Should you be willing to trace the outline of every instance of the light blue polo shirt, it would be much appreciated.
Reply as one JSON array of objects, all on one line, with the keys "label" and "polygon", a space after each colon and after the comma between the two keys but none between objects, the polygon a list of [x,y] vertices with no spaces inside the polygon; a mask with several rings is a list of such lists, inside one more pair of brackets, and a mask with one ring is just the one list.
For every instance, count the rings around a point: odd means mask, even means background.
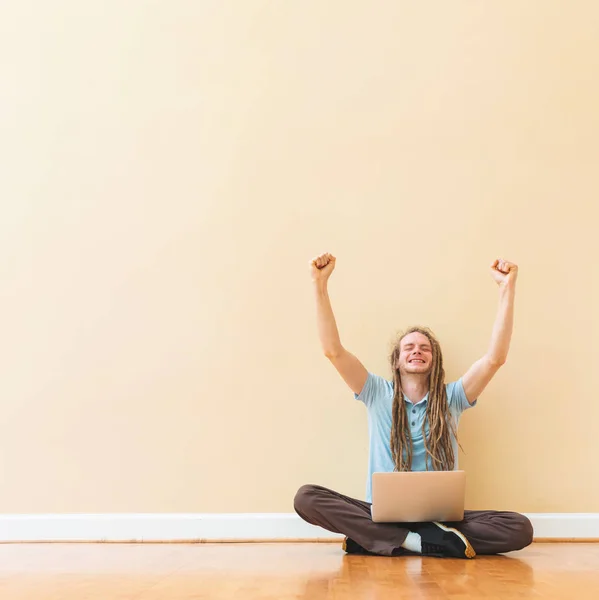
[{"label": "light blue polo shirt", "polygon": [[[369,433],[369,459],[366,492],[366,502],[372,502],[371,495],[372,473],[377,472],[393,472],[395,468],[390,446],[393,395],[394,389],[393,383],[377,375],[369,373],[365,384],[360,394],[355,394],[356,399],[363,402],[367,408]],[[428,393],[421,401],[413,405],[404,393],[413,446],[412,463],[412,471],[426,471],[426,458],[428,458],[428,470],[433,470],[432,461],[426,454],[422,432],[422,428],[426,415]],[[466,397],[461,379],[455,382],[446,384],[447,397],[450,412],[454,419],[456,431],[461,413],[475,404],[470,405]],[[457,469],[458,446],[456,437],[452,433],[452,445],[456,459],[454,468]],[[428,436],[428,423],[425,430]]]}]

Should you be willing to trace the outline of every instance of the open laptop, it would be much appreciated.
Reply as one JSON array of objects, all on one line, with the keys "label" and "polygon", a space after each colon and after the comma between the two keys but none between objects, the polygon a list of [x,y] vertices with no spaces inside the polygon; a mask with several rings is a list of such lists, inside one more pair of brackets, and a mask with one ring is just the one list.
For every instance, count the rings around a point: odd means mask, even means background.
[{"label": "open laptop", "polygon": [[466,473],[462,470],[454,471],[394,472],[378,472],[372,474],[372,501],[371,514],[374,522],[419,522],[442,521],[448,522],[463,521],[464,512]]}]

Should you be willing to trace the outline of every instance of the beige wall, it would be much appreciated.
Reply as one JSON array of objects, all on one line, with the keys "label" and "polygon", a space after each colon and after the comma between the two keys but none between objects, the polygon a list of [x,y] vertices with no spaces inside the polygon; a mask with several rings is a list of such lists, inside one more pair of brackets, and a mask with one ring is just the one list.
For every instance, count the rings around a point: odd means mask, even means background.
[{"label": "beige wall", "polygon": [[469,473],[469,506],[531,511],[599,511],[597,363],[597,166],[599,155],[599,5],[595,2],[440,2],[249,1],[99,2],[10,0],[0,4],[0,248],[1,252],[0,503],[1,512],[291,512],[293,492],[303,483],[316,482],[362,497],[367,461],[366,415],[318,350],[307,261],[317,252],[330,249],[339,259],[331,290],[343,340],[373,371],[387,375],[386,354],[394,331],[415,322],[431,325],[443,342],[449,378],[458,377],[486,348],[495,311],[496,289],[486,269],[497,255],[521,264],[515,336],[509,362],[461,425],[462,463]]}]

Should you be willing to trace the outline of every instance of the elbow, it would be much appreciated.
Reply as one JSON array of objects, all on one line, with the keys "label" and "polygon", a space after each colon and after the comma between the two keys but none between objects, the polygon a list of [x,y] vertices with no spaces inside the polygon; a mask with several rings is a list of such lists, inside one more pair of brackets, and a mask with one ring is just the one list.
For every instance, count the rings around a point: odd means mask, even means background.
[{"label": "elbow", "polygon": [[495,357],[492,356],[488,358],[490,365],[496,369],[498,369],[503,366],[506,362],[507,361],[507,357],[503,356]]},{"label": "elbow", "polygon": [[332,361],[336,359],[340,356],[342,348],[327,348],[325,349],[324,350],[324,356],[328,359]]}]

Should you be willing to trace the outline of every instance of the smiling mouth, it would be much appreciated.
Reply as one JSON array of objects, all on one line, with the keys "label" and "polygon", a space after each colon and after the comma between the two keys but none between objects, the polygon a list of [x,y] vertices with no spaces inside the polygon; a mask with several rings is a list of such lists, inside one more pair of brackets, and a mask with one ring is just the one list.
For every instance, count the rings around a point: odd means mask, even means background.
[{"label": "smiling mouth", "polygon": [[419,363],[424,364],[425,361],[420,359],[413,359],[409,361],[410,365],[412,363]]}]

